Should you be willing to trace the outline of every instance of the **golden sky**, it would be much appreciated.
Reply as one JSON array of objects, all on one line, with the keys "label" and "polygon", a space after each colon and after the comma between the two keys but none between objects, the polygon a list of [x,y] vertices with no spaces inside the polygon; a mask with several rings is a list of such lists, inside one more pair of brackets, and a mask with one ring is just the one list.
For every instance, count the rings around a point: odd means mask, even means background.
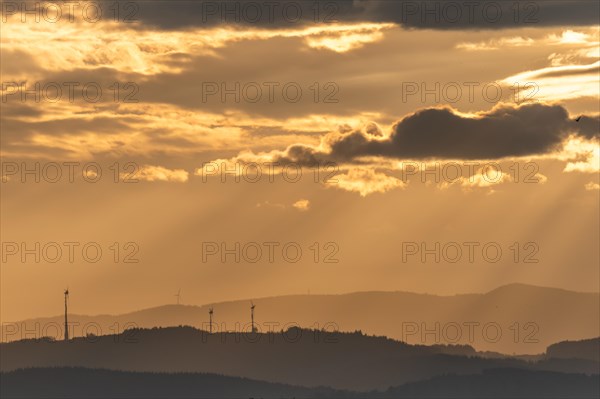
[{"label": "golden sky", "polygon": [[[400,290],[445,294],[486,291],[513,282],[599,292],[599,145],[600,29],[597,24],[598,4],[586,1],[552,1],[532,9],[503,9],[503,17],[492,23],[475,10],[473,20],[448,21],[450,14],[439,8],[440,22],[409,8],[394,8],[393,2],[322,3],[317,16],[308,1],[302,19],[283,18],[280,9],[256,22],[238,10],[239,22],[197,2],[137,2],[135,8],[121,10],[116,20],[102,1],[104,16],[93,23],[78,10],[53,22],[41,8],[39,21],[3,4],[1,31],[1,208],[2,218],[1,319],[10,320],[60,313],[62,287],[71,287],[74,313],[119,313],[172,302],[179,288],[185,303],[198,304],[233,299],[304,293],[336,293],[372,290]],[[426,243],[431,248],[437,243],[499,244],[504,254],[496,264],[482,259],[480,248],[474,263],[463,257],[455,263],[414,256],[403,262],[403,243]],[[228,245],[258,243],[266,253],[265,241],[278,243],[274,263],[262,257],[257,263],[213,255],[202,261],[207,242]],[[288,242],[301,246],[304,255],[295,264],[282,258],[280,248]],[[91,242],[104,252],[97,263],[85,260],[80,249]],[[56,263],[48,262],[56,248],[48,243],[60,245],[64,254]],[[69,242],[75,242],[73,263],[67,255]],[[51,183],[58,164],[63,177]],[[23,255],[23,244],[38,254]],[[538,263],[522,262],[530,254]],[[123,262],[128,255],[138,263]]]}]

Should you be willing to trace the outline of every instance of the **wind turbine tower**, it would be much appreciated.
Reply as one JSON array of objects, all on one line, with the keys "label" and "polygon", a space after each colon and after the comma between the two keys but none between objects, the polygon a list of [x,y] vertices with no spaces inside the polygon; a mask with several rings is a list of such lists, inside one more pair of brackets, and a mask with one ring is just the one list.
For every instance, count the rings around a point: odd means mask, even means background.
[{"label": "wind turbine tower", "polygon": [[179,289],[177,294],[173,295],[177,298],[177,305],[181,304],[180,303],[180,297],[181,289]]},{"label": "wind turbine tower", "polygon": [[213,312],[213,308],[210,308],[209,311],[209,333],[212,334],[212,320]]},{"label": "wind turbine tower", "polygon": [[67,318],[68,310],[68,300],[69,292],[68,287],[64,292],[64,304],[65,308],[64,319],[64,340],[66,343],[69,339],[68,324],[68,316]]},{"label": "wind turbine tower", "polygon": [[257,330],[255,326],[254,319],[254,312],[255,306],[252,301],[251,304],[251,317],[252,331],[253,333],[257,332]]}]

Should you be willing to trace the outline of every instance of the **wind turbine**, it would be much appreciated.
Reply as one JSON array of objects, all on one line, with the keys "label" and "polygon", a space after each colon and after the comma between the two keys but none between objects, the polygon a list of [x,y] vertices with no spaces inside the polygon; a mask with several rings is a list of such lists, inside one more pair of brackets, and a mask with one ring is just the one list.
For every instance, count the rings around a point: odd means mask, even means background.
[{"label": "wind turbine", "polygon": [[257,332],[257,330],[254,323],[254,312],[255,306],[251,300],[251,316],[252,332]]},{"label": "wind turbine", "polygon": [[212,322],[213,308],[209,308],[209,333],[212,334]]},{"label": "wind turbine", "polygon": [[68,316],[67,318],[68,310],[68,302],[69,292],[68,287],[64,292],[64,307],[65,305],[64,322],[65,326],[63,327],[65,328],[64,335],[64,340],[66,343],[69,339],[68,324]]},{"label": "wind turbine", "polygon": [[181,304],[180,303],[180,299],[181,289],[179,289],[177,294],[173,295],[177,298],[177,305]]}]

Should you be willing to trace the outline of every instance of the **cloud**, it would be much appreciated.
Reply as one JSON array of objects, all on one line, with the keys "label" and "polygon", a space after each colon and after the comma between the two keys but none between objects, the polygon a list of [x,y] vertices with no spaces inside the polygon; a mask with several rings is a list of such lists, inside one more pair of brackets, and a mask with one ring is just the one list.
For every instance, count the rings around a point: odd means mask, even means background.
[{"label": "cloud", "polygon": [[[465,191],[470,191],[474,189],[490,189],[490,193],[494,192],[494,187],[501,184],[514,182],[514,178],[510,174],[493,167],[491,168],[479,168],[476,173],[468,177],[462,176],[452,181],[444,181],[439,185],[440,189],[446,189],[454,185],[460,186]],[[535,182],[538,184],[544,184],[549,180],[546,176],[540,173],[537,173],[528,179],[529,182]]]},{"label": "cloud", "polygon": [[558,154],[559,158],[567,162],[564,171],[568,172],[597,173],[600,171],[600,144],[596,141],[585,141],[577,138],[573,138],[568,140],[562,151]]},{"label": "cloud", "polygon": [[590,182],[586,184],[585,187],[586,190],[591,191],[600,190],[600,184],[592,182]]},{"label": "cloud", "polygon": [[131,25],[141,28],[151,27],[170,30],[191,28],[200,26],[207,27],[226,25],[236,25],[243,28],[290,29],[318,24],[326,25],[334,23],[359,22],[394,23],[417,29],[440,29],[447,30],[470,29],[498,29],[523,27],[596,25],[599,11],[598,2],[581,0],[562,0],[522,3],[516,10],[512,2],[494,1],[474,2],[454,2],[435,0],[413,1],[400,0],[396,1],[380,0],[337,0],[324,2],[283,0],[275,2],[216,1],[164,2],[130,2],[138,5],[132,16],[139,22]]},{"label": "cloud", "polygon": [[[265,201],[256,204],[256,208],[269,208],[283,210],[288,209],[288,205],[280,203],[274,203],[269,201]],[[305,199],[301,199],[291,204],[291,207],[299,211],[304,212],[310,210],[310,201]]]},{"label": "cloud", "polygon": [[310,201],[308,200],[302,199],[297,201],[292,205],[292,206],[300,211],[305,211],[309,210],[310,206]]},{"label": "cloud", "polygon": [[[115,69],[122,73],[138,74],[142,77],[167,73],[179,74],[186,68],[193,68],[190,64],[195,56],[219,58],[218,50],[238,42],[255,40],[260,41],[279,38],[300,39],[307,48],[322,49],[342,53],[360,48],[367,44],[379,41],[384,37],[383,32],[396,26],[392,24],[363,23],[340,25],[322,25],[307,27],[303,29],[277,30],[258,29],[242,30],[228,26],[181,31],[136,30],[132,26],[102,21],[95,24],[75,22],[68,25],[53,23],[36,23],[33,19],[26,23],[8,23],[3,25],[3,34],[1,40],[4,61],[1,72],[15,80],[31,78],[31,73],[39,74],[43,71],[73,71],[79,69],[97,70],[101,68]],[[30,69],[30,76],[22,74],[25,68]]]},{"label": "cloud", "polygon": [[517,36],[515,37],[510,37],[495,39],[487,41],[477,42],[467,42],[459,43],[456,47],[457,49],[471,51],[484,51],[497,50],[501,48],[512,47],[518,47],[531,46],[536,42],[531,38],[526,38]]},{"label": "cloud", "polygon": [[[393,23],[415,29],[461,30],[466,29],[497,29],[549,26],[592,26],[597,24],[597,16],[600,9],[597,2],[582,0],[560,0],[520,3],[517,9],[513,2],[497,1],[469,2],[433,0],[400,0],[396,1],[382,0],[335,0],[324,2],[316,2],[312,0],[284,0],[272,2],[226,1],[137,1],[133,0],[120,7],[120,19],[113,23],[126,25],[132,29],[147,30],[187,30],[200,27],[206,29],[228,25],[248,30],[253,28],[272,29],[296,29],[313,26],[325,26],[340,23]],[[70,14],[67,6],[61,7],[65,15],[55,24],[69,27],[69,13],[76,21],[85,21],[84,7],[76,4]],[[43,12],[44,2],[27,0],[19,3],[21,9],[37,9]],[[103,16],[97,23],[114,20],[114,10],[106,8],[100,2]],[[22,18],[18,10],[13,14],[6,12],[7,17],[13,19]]]},{"label": "cloud", "polygon": [[554,77],[558,77],[586,75],[597,75],[600,70],[600,61],[590,65],[574,65],[555,67],[545,68],[541,70],[534,71],[529,75],[523,75],[524,78],[538,79]]},{"label": "cloud", "polygon": [[469,51],[486,51],[522,47],[529,47],[533,45],[555,46],[576,45],[581,49],[581,46],[590,48],[597,47],[598,43],[597,34],[598,36],[598,27],[583,29],[581,31],[565,30],[560,35],[554,34],[550,34],[543,37],[534,37],[517,36],[493,38],[485,41],[473,42],[462,42],[456,45],[456,48]]},{"label": "cloud", "polygon": [[165,159],[211,151],[240,151],[248,147],[244,140],[252,136],[252,148],[281,148],[297,142],[318,143],[320,134],[332,129],[338,123],[348,122],[350,118],[309,118],[275,119],[254,117],[240,112],[219,114],[200,111],[193,111],[166,104],[100,104],[58,103],[48,107],[30,105],[26,107],[16,100],[3,103],[2,122],[1,153],[3,157],[35,157],[86,160],[101,156],[122,155],[129,159],[134,156],[153,157],[154,161],[148,163],[165,164]]},{"label": "cloud", "polygon": [[460,43],[457,48],[471,51],[492,50],[502,50],[506,51],[512,48],[533,45],[554,50],[547,58],[550,62],[550,66],[526,71],[514,74],[502,80],[501,83],[517,91],[514,98],[521,99],[534,98],[538,101],[561,101],[584,97],[595,98],[599,96],[598,87],[600,83],[599,75],[600,69],[600,57],[598,36],[600,32],[597,26],[579,31],[565,30],[561,33],[546,34],[542,37],[502,37],[476,43]]},{"label": "cloud", "polygon": [[[461,176],[455,179],[441,182],[438,186],[440,189],[445,190],[454,186],[462,188],[463,191],[467,192],[478,189],[480,190],[485,189],[489,190],[488,194],[492,194],[495,192],[494,187],[505,183],[514,182],[514,178],[508,173],[504,172],[500,169],[492,165],[487,166],[479,169],[473,174],[469,176]],[[533,181],[537,181],[537,183],[542,184],[547,182],[548,178],[540,173],[538,173],[530,179]]]},{"label": "cloud", "polygon": [[480,169],[476,174],[471,176],[467,178],[461,177],[456,181],[464,188],[488,188],[492,186],[501,184],[507,182],[513,181],[512,177],[508,174],[501,171],[495,171],[492,177],[489,173]]},{"label": "cloud", "polygon": [[186,170],[178,169],[173,170],[158,166],[144,165],[132,174],[126,173],[122,174],[122,178],[135,179],[152,182],[156,181],[171,182],[185,182],[188,180],[189,174]]},{"label": "cloud", "polygon": [[403,159],[495,159],[546,154],[559,149],[564,140],[571,135],[585,139],[594,139],[599,136],[598,117],[584,117],[578,122],[573,121],[564,107],[557,105],[530,104],[517,107],[503,105],[486,112],[470,115],[461,114],[449,108],[429,108],[418,111],[395,123],[389,136],[382,138],[363,131],[352,131],[348,133],[331,133],[325,136],[321,145],[317,147],[299,144],[288,147],[284,152],[272,152],[274,160],[282,163],[291,162],[306,165],[314,165],[328,161],[344,163],[360,162],[360,158],[374,156]]},{"label": "cloud", "polygon": [[384,193],[397,188],[404,188],[407,184],[396,178],[382,173],[377,173],[374,169],[366,168],[354,168],[345,173],[336,175],[333,182],[326,187],[335,187],[347,191],[359,193],[363,197],[376,193]]},{"label": "cloud", "polygon": [[524,94],[525,96],[534,97],[540,101],[546,101],[565,100],[583,97],[587,97],[598,98],[599,94],[598,87],[600,84],[599,72],[600,74],[600,60],[591,64],[583,65],[566,65],[554,66],[521,73],[511,76],[503,80],[503,83],[510,85],[518,82],[523,88],[522,92],[532,89],[529,87],[524,87],[526,84],[531,85],[530,81],[534,84],[536,89],[534,94]]}]

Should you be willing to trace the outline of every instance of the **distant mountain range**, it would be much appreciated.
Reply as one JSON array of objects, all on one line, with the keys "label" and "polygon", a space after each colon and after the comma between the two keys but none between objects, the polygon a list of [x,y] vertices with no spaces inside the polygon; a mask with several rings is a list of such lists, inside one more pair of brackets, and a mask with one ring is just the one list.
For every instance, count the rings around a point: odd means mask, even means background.
[{"label": "distant mountain range", "polygon": [[[550,345],[560,341],[589,339],[600,335],[600,295],[596,293],[580,293],[559,289],[513,284],[486,293],[445,296],[399,292],[366,292],[338,295],[297,295],[255,299],[257,324],[260,331],[286,329],[292,326],[343,331],[360,330],[367,334],[380,335],[414,344],[468,344],[479,350],[511,354],[540,354]],[[167,305],[114,316],[108,315],[88,316],[71,314],[69,319],[76,337],[86,332],[101,335],[115,333],[134,326],[145,328],[187,325],[208,330],[208,309],[214,308],[214,331],[250,331],[249,300],[208,304],[203,306]],[[2,342],[47,335],[62,337],[63,315],[53,317],[32,319],[14,323],[2,323]]]},{"label": "distant mountain range", "polygon": [[[561,358],[540,357],[536,362],[509,357],[481,357],[469,346],[434,346],[412,345],[382,337],[368,336],[361,333],[330,333],[323,331],[292,328],[283,332],[261,333],[209,333],[190,327],[162,328],[129,330],[122,334],[74,339],[67,342],[45,339],[20,341],[1,344],[0,371],[5,372],[30,367],[83,367],[126,371],[210,373],[306,387],[326,386],[341,390],[365,391],[378,390],[449,374],[465,375],[482,373],[485,369],[508,368],[528,370],[600,375],[600,365],[598,361],[576,356],[582,350],[570,343],[567,348],[557,350],[562,353]],[[578,344],[586,347],[591,344],[585,342]],[[569,352],[576,355],[570,359]]]}]

